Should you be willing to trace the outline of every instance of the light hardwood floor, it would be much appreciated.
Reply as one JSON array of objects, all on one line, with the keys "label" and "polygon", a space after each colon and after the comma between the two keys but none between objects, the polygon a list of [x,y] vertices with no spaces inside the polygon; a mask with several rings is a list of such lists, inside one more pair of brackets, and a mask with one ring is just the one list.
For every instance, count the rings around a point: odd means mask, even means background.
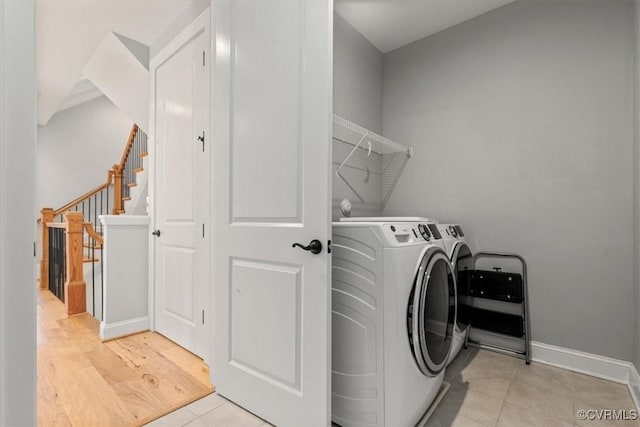
[{"label": "light hardwood floor", "polygon": [[209,378],[208,368],[201,359],[157,333],[147,332],[103,343],[99,339],[99,322],[88,314],[66,317],[64,310],[64,304],[48,291],[38,291],[37,320],[37,396],[38,426],[130,426],[141,425],[205,396],[213,391]]}]

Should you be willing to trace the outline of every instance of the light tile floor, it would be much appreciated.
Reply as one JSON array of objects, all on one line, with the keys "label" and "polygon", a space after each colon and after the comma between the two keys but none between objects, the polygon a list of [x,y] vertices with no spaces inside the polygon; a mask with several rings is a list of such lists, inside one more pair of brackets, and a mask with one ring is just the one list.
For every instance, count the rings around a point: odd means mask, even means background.
[{"label": "light tile floor", "polygon": [[640,426],[639,421],[581,420],[577,417],[578,410],[593,410],[604,409],[632,411],[636,409],[626,385],[612,382],[537,363],[526,365],[523,360],[490,351],[471,348],[463,351],[447,369],[444,379],[452,385],[427,424],[427,427],[495,427],[514,427],[633,426]]},{"label": "light tile floor", "polygon": [[[462,351],[446,372],[444,379],[452,385],[425,427],[559,427],[640,426],[640,421],[582,421],[576,415],[579,410],[591,410],[606,409],[631,411],[636,409],[626,385],[615,383],[536,363],[527,366],[523,360],[490,351],[472,348]],[[148,426],[187,427],[264,427],[270,424],[216,394],[212,394],[153,422]]]},{"label": "light tile floor", "polygon": [[261,419],[215,393],[213,393],[182,408],[168,414],[148,424],[149,427],[233,427],[269,427],[270,425]]}]

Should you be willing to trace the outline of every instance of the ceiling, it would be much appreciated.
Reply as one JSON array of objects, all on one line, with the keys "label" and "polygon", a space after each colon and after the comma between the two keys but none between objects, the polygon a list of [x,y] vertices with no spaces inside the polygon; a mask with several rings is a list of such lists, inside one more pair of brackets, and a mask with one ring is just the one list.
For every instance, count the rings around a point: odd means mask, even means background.
[{"label": "ceiling", "polygon": [[[82,79],[81,71],[100,43],[110,30],[149,46],[160,36],[165,28],[190,4],[192,0],[38,0],[37,5],[37,73],[38,95],[38,124],[45,125],[54,113],[100,95],[99,91]],[[380,50],[385,53],[506,4],[514,0],[335,0],[335,10]]]},{"label": "ceiling", "polygon": [[81,78],[72,88],[67,94],[64,99],[59,105],[56,112],[65,110],[89,101],[103,95],[103,94],[92,82],[85,78]]},{"label": "ceiling", "polygon": [[412,42],[485,13],[500,6],[510,3],[515,0],[335,0],[335,10],[341,16],[383,53],[391,51]]},{"label": "ceiling", "polygon": [[82,89],[86,89],[86,83],[82,83],[81,71],[100,43],[111,30],[148,46],[152,44],[178,15],[191,4],[190,0],[40,0],[37,3],[37,74],[38,96],[38,123],[43,126],[56,111],[69,106],[63,102],[68,95],[74,96],[79,94],[71,92],[79,81]]}]

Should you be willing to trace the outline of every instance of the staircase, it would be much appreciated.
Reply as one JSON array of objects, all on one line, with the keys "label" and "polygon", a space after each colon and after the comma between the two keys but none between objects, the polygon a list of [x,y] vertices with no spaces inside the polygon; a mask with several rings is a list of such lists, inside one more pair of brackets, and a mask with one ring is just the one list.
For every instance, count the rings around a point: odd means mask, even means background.
[{"label": "staircase", "polygon": [[147,215],[148,213],[147,201],[148,189],[148,167],[147,165],[148,159],[147,155],[141,159],[143,159],[141,169],[135,175],[136,182],[129,186],[129,194],[128,198],[124,198],[124,213],[136,215]]},{"label": "staircase", "polygon": [[106,182],[72,201],[57,209],[43,208],[40,217],[41,237],[40,289],[48,289],[65,303],[69,315],[88,312],[99,320],[103,319],[103,308],[102,251],[104,243],[102,225],[99,219],[100,215],[146,214],[148,181],[146,164],[148,157],[146,134],[134,123],[126,143],[120,161],[108,171]]},{"label": "staircase", "polygon": [[146,198],[148,193],[147,164],[148,153],[147,142],[147,135],[138,127],[135,124],[128,141],[128,145],[126,146],[119,164],[114,166],[114,171],[121,176],[121,198],[122,202],[118,207],[116,214],[122,214],[126,213],[143,215],[147,214],[147,207]]}]

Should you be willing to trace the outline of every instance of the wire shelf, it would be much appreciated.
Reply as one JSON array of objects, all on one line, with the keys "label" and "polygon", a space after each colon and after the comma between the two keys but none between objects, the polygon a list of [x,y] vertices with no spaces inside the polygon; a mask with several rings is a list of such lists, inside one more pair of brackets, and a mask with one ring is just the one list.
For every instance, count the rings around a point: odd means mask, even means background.
[{"label": "wire shelf", "polygon": [[342,142],[355,146],[364,150],[368,151],[371,146],[371,153],[381,155],[385,154],[400,153],[404,152],[409,158],[412,153],[411,148],[402,145],[356,124],[340,116],[333,114],[333,138]]},{"label": "wire shelf", "polygon": [[[333,140],[345,144],[351,148],[350,152],[339,165],[335,173],[355,195],[361,203],[375,205],[379,205],[382,210],[390,197],[408,160],[412,154],[412,149],[382,136],[350,121],[340,116],[333,114]],[[365,151],[358,157],[368,159],[375,170],[379,169],[380,178],[379,183],[378,200],[366,200],[353,182],[350,182],[342,171],[359,149]],[[369,173],[368,166],[365,172]]]}]

